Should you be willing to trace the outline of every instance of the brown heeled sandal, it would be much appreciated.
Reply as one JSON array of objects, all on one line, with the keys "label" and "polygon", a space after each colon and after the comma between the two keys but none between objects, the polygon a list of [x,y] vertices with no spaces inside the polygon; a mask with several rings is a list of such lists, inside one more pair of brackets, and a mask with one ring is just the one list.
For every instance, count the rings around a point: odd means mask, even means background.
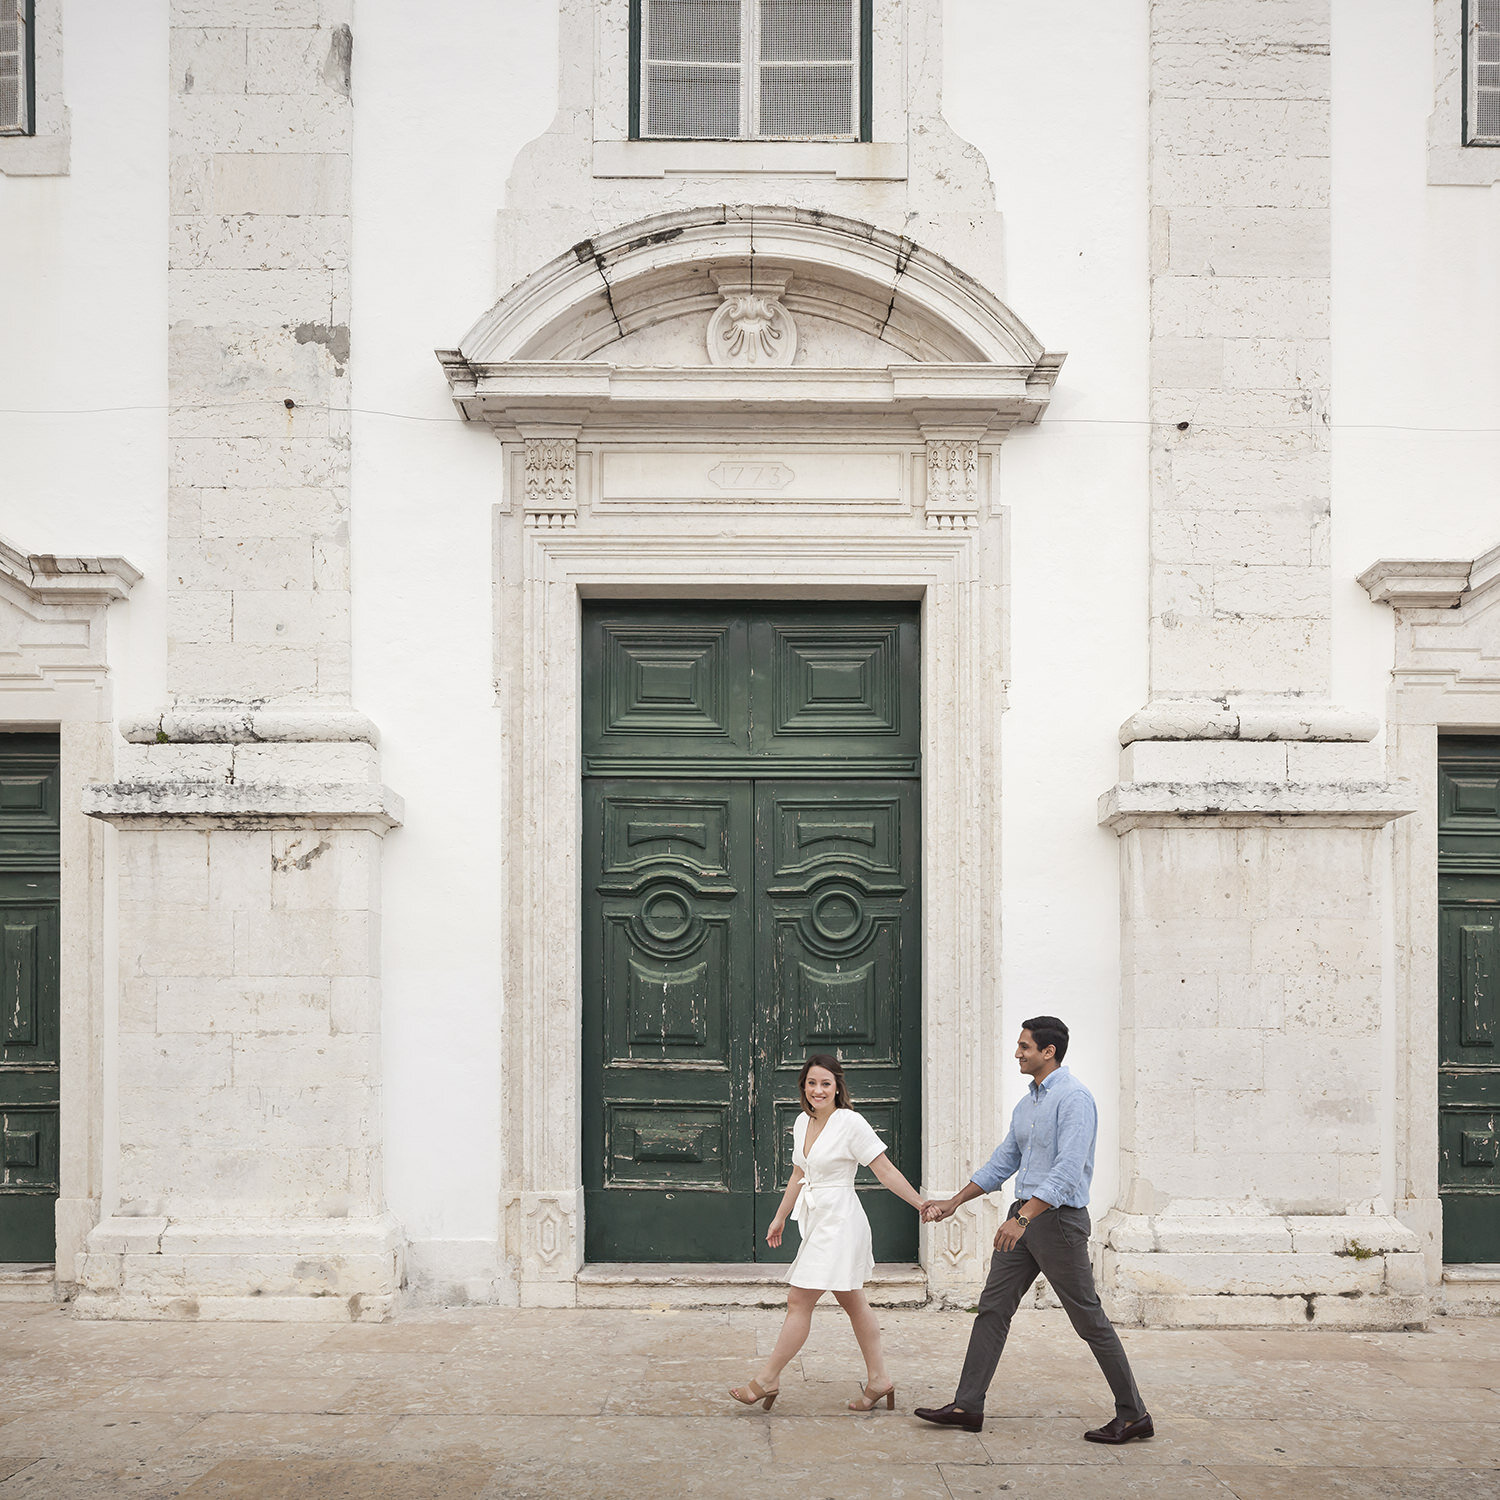
[{"label": "brown heeled sandal", "polygon": [[742,1404],[752,1406],[764,1403],[764,1410],[769,1413],[779,1393],[779,1386],[768,1391],[760,1385],[758,1381],[752,1379],[745,1388],[730,1388],[729,1393],[731,1397]]},{"label": "brown heeled sandal", "polygon": [[847,1403],[849,1411],[866,1412],[875,1409],[883,1399],[888,1410],[894,1410],[895,1387],[893,1382],[885,1391],[873,1392],[871,1387],[862,1387],[862,1396]]}]

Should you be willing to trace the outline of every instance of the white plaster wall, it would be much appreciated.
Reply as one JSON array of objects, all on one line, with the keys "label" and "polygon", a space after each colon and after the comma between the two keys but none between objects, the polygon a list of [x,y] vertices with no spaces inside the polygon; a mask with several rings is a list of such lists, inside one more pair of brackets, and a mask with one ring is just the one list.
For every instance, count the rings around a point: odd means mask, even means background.
[{"label": "white plaster wall", "polygon": [[1490,186],[1428,186],[1428,117],[1434,107],[1432,0],[1333,0],[1334,698],[1383,715],[1392,644],[1392,611],[1372,604],[1353,578],[1378,557],[1472,558],[1500,542],[1500,194]]},{"label": "white plaster wall", "polygon": [[445,1277],[483,1277],[498,1233],[499,1150],[499,747],[502,730],[494,703],[491,507],[500,497],[500,451],[487,428],[460,423],[432,350],[452,343],[495,298],[495,219],[513,157],[524,143],[545,129],[555,108],[556,17],[550,4],[476,5],[469,0],[433,0],[415,28],[405,0],[359,0],[354,19],[355,140],[352,369],[354,386],[353,567],[354,701],[381,729],[384,779],[406,798],[406,825],[385,843],[383,920],[386,1179],[388,1203],[412,1241],[446,1241]]},{"label": "white plaster wall", "polygon": [[138,0],[126,7],[109,0],[66,0],[64,14],[64,85],[72,132],[71,171],[58,177],[0,177],[0,285],[6,289],[0,352],[0,531],[29,551],[125,556],[146,574],[128,602],[111,609],[109,630],[117,709],[152,708],[161,700],[165,656],[163,590],[166,477],[167,6],[164,0]]},{"label": "white plaster wall", "polygon": [[[1006,1059],[1006,1113],[1022,1093],[1009,1051],[1024,1018],[1043,1011],[1062,1015],[1074,1033],[1068,1064],[1089,1084],[1101,1107],[1093,1206],[1096,1220],[1113,1201],[1117,1182],[1119,962],[1118,839],[1096,825],[1096,797],[1118,777],[1118,727],[1146,697],[1147,542],[1146,7],[1095,0],[1067,7],[994,5],[987,0],[951,0],[947,8],[945,112],[956,131],[986,154],[1005,221],[1006,284],[997,291],[1049,346],[1069,352],[1051,407],[1037,428],[1013,432],[1001,453],[1001,495],[1011,514],[1010,705],[1003,726],[1004,991],[1001,1056]],[[975,1165],[1004,1132],[1001,1119],[994,1141],[974,1143]]]}]

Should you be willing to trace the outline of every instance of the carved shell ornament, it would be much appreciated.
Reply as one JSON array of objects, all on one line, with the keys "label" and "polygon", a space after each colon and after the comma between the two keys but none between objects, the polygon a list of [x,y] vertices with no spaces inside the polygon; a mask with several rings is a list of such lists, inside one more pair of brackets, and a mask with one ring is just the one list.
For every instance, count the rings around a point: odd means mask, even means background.
[{"label": "carved shell ornament", "polygon": [[793,362],[797,344],[797,330],[792,317],[779,300],[789,279],[785,273],[747,268],[715,271],[711,274],[724,300],[710,319],[707,332],[707,351],[711,364],[722,367],[786,367]]}]

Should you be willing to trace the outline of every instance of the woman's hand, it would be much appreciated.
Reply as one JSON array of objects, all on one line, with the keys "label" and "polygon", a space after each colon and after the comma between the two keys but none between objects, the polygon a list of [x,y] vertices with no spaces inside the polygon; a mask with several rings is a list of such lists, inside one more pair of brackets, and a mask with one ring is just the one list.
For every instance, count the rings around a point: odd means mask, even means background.
[{"label": "woman's hand", "polygon": [[778,1215],[771,1223],[768,1229],[766,1239],[770,1248],[774,1249],[779,1248],[782,1241],[785,1220]]}]

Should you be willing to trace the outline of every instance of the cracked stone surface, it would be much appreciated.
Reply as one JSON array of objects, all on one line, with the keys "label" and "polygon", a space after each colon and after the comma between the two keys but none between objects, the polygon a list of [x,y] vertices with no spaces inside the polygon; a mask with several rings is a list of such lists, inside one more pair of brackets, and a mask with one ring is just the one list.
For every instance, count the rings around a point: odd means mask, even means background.
[{"label": "cracked stone surface", "polygon": [[780,1315],[763,1311],[617,1311],[469,1309],[411,1314],[385,1325],[87,1323],[54,1306],[0,1305],[0,1498],[180,1497],[486,1499],[567,1495],[575,1500],[659,1496],[959,1497],[1219,1497],[1223,1500],[1269,1500],[1311,1494],[1415,1500],[1492,1500],[1500,1495],[1500,1320],[1439,1319],[1424,1333],[1121,1330],[1159,1435],[1119,1450],[1082,1442],[1082,1432],[1110,1414],[1105,1383],[1061,1313],[1025,1310],[1017,1316],[980,1435],[932,1428],[911,1417],[912,1406],[950,1400],[971,1320],[965,1314],[906,1309],[882,1314],[888,1367],[897,1384],[897,1411],[852,1416],[843,1408],[861,1376],[854,1338],[835,1308],[820,1309],[805,1351],[783,1375],[781,1399],[769,1415],[734,1406],[724,1388],[749,1376],[775,1338]]}]

